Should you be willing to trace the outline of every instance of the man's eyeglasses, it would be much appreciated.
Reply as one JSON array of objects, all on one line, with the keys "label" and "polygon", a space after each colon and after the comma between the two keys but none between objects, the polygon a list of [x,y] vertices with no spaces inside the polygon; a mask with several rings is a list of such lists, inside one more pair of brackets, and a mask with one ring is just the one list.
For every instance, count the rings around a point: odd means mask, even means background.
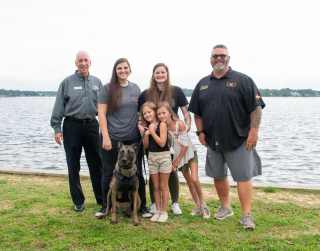
[{"label": "man's eyeglasses", "polygon": [[225,54],[213,54],[212,57],[214,59],[218,59],[219,56],[222,60],[226,58],[228,56]]}]

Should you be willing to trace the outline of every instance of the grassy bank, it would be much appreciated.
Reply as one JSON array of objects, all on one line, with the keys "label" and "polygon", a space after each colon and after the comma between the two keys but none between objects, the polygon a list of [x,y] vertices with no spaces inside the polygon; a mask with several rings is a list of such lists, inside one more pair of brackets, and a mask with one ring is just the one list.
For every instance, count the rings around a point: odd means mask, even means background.
[{"label": "grassy bank", "polygon": [[[232,205],[235,215],[222,221],[217,221],[212,218],[205,220],[199,216],[193,217],[189,213],[195,208],[186,185],[180,185],[180,206],[183,212],[182,216],[176,216],[171,213],[171,203],[168,223],[153,223],[139,216],[140,226],[134,227],[132,223],[132,218],[125,218],[122,214],[118,214],[118,225],[110,225],[110,218],[99,220],[95,219],[94,215],[100,208],[95,202],[89,178],[82,178],[83,189],[86,197],[85,210],[81,213],[75,213],[69,192],[67,177],[20,175],[0,174],[0,250],[66,250],[70,249],[83,250],[235,250],[320,250],[320,191],[294,190],[277,189],[275,193],[272,189],[266,192],[262,189],[254,189],[253,196],[252,214],[255,219],[256,230],[244,230],[239,222],[241,215],[241,208],[235,188],[231,188]],[[220,205],[217,195],[213,186],[203,186],[204,196],[212,215],[216,212]]]}]

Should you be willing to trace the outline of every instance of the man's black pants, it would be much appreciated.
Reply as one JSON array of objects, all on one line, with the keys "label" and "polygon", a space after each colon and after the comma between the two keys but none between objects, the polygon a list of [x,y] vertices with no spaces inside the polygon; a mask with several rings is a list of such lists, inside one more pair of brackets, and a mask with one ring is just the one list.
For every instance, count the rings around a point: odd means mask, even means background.
[{"label": "man's black pants", "polygon": [[102,167],[102,163],[99,145],[99,125],[96,119],[89,123],[85,124],[78,122],[65,119],[63,125],[64,150],[65,148],[69,177],[69,183],[71,196],[75,205],[83,205],[85,200],[80,182],[80,162],[82,147],[84,148],[86,158],[91,179],[93,189],[97,203],[102,205],[102,192],[101,187]]}]

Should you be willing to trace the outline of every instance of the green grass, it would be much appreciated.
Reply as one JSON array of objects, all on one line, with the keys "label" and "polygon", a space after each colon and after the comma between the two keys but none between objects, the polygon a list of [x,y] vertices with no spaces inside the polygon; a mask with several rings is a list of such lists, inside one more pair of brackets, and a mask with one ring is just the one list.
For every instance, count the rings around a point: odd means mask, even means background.
[{"label": "green grass", "polygon": [[[192,217],[189,213],[195,208],[187,188],[184,184],[180,186],[180,206],[184,215],[176,216],[171,213],[171,205],[169,205],[169,220],[165,223],[153,223],[139,216],[140,226],[134,227],[131,218],[127,218],[122,214],[118,214],[118,225],[110,225],[110,217],[98,221],[93,215],[101,208],[95,202],[90,179],[83,177],[81,181],[86,198],[85,209],[81,214],[73,211],[74,206],[70,197],[67,177],[19,175],[0,174],[0,250],[155,250],[320,250],[320,191],[277,189],[277,193],[267,193],[262,189],[254,189],[253,193],[252,214],[255,219],[256,230],[246,230],[240,225],[241,207],[235,188],[231,188],[231,197],[232,205],[235,215],[222,221],[217,221],[212,218],[205,220],[198,216]],[[204,196],[212,215],[216,212],[220,205],[214,186],[204,185],[203,190]]]},{"label": "green grass", "polygon": [[276,188],[269,186],[270,187],[265,187],[263,190],[264,192],[269,193],[276,193]]}]

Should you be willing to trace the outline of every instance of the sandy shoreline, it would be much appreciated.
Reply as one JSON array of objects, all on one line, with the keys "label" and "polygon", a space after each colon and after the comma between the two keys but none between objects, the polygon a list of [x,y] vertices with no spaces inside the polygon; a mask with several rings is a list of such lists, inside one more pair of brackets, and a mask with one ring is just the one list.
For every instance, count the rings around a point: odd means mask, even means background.
[{"label": "sandy shoreline", "polygon": [[[68,172],[66,171],[52,170],[32,169],[10,168],[0,167],[0,173],[9,174],[22,174],[29,175],[50,176],[48,175],[55,176],[59,176],[68,175]],[[318,190],[320,190],[320,186],[314,185],[298,184],[300,185],[286,184],[264,183],[257,183],[253,182],[254,189],[255,188],[262,188],[271,186],[276,188],[297,189]],[[209,177],[205,180],[201,180],[201,184],[212,185],[213,185],[213,182]],[[82,173],[80,170],[80,175],[84,177],[89,177],[89,173]],[[236,183],[232,181],[230,181],[230,186],[235,187]],[[181,179],[180,177],[180,183],[185,184],[186,182],[183,178]]]}]

